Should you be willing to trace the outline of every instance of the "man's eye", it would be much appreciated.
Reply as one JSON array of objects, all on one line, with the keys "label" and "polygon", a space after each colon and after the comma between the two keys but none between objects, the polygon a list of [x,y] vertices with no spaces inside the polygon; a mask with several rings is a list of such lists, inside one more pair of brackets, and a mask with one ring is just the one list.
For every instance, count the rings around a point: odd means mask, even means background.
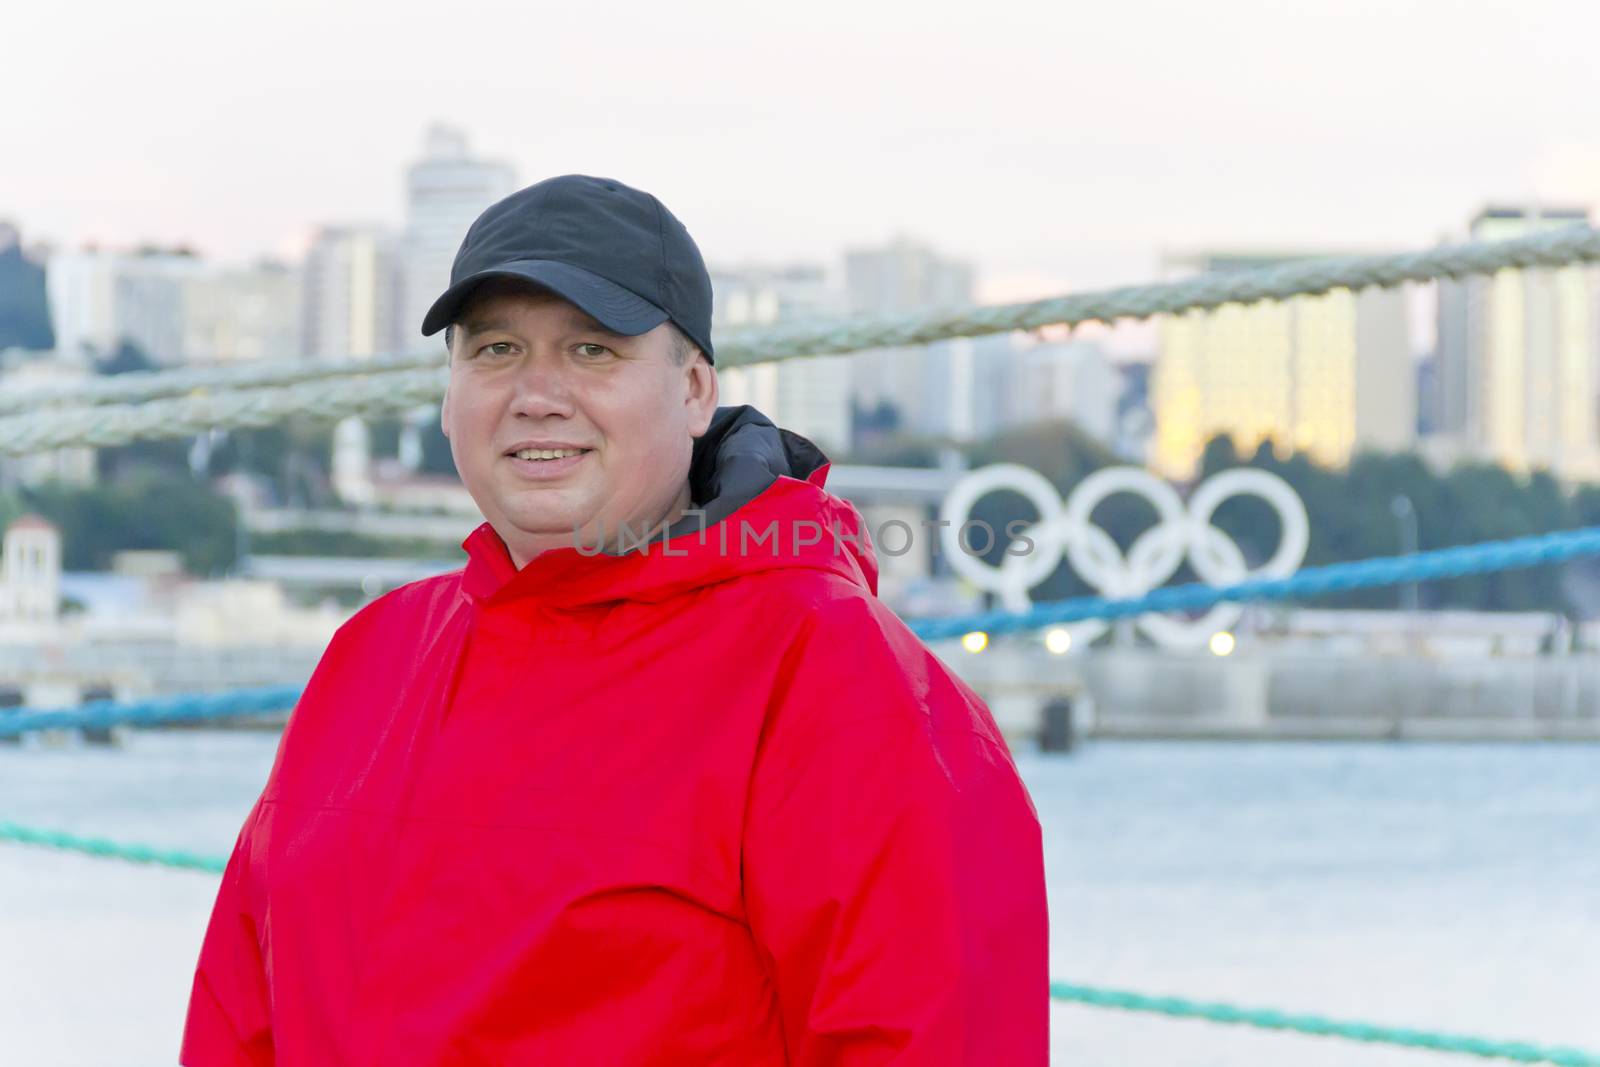
[{"label": "man's eye", "polygon": [[505,342],[497,342],[484,346],[478,350],[480,354],[494,355],[495,356],[509,354],[513,346],[509,343]]},{"label": "man's eye", "polygon": [[580,343],[574,347],[580,356],[591,359],[595,359],[610,354],[610,350],[602,345],[594,343]]}]

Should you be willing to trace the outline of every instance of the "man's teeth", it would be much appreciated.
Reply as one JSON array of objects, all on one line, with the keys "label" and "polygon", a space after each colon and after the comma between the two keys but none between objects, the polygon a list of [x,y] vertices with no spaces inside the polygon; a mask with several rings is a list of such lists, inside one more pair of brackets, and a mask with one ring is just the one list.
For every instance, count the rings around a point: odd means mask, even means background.
[{"label": "man's teeth", "polygon": [[527,460],[549,460],[580,455],[587,450],[581,449],[525,449],[513,453],[516,458]]}]

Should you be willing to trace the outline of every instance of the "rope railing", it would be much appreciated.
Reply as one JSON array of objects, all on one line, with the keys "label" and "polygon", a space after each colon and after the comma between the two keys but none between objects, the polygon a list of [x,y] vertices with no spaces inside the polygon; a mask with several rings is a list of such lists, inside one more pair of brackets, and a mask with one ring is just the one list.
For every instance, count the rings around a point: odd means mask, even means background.
[{"label": "rope railing", "polygon": [[[1395,255],[1330,258],[999,306],[740,331],[719,342],[720,367],[987,335],[1015,330],[1208,310],[1223,306],[1525,268],[1600,262],[1600,230],[1582,226],[1505,241],[1469,243]],[[294,415],[319,419],[396,414],[439,400],[449,377],[438,352],[419,353],[359,362],[319,363],[300,361],[143,373],[24,392],[0,392],[0,454],[18,455],[72,446],[107,447],[142,439],[180,438],[215,429],[268,426]],[[1276,600],[1519,568],[1600,555],[1600,527],[1307,569],[1285,579],[1247,581],[1223,587],[1195,584],[1159,589],[1134,599],[1075,598],[1029,609],[910,621],[917,635],[932,641],[980,630],[993,634],[1020,632],[1078,620],[1123,618],[1154,612],[1199,611],[1218,603]],[[1049,993],[1057,1001],[1343,1039],[1561,1067],[1600,1067],[1600,1055],[1578,1049],[1504,1041],[1055,982]],[[214,721],[285,710],[298,700],[300,686],[280,686],[128,703],[100,701],[73,708],[0,712],[0,738],[51,729],[85,729]],[[0,820],[0,841],[178,869],[221,873],[226,858],[46,830]]]},{"label": "rope railing", "polygon": [[[718,341],[718,365],[725,368],[760,362],[927,343],[1053,325],[1073,325],[1213,309],[1221,306],[1488,273],[1510,268],[1554,267],[1600,261],[1600,229],[1579,226],[1503,241],[1469,243],[1398,254],[1324,258],[1247,271],[1219,272],[1173,282],[1123,287],[1014,304],[743,330]],[[422,352],[373,360],[319,364],[303,360],[127,375],[119,379],[0,394],[0,454],[18,454],[69,446],[110,446],[138,439],[183,437],[211,429],[263,426],[297,414],[321,419],[396,414],[441,398],[447,378],[438,352]]]},{"label": "rope railing", "polygon": [[[1220,587],[1194,583],[1158,589],[1138,597],[1121,599],[1087,597],[1044,603],[1024,612],[1002,611],[907,620],[910,627],[923,640],[948,639],[978,630],[996,636],[1091,619],[1118,619],[1153,613],[1203,610],[1222,602],[1251,602],[1320,596],[1332,593],[1527,568],[1600,555],[1600,526],[1522,538],[1466,545],[1396,557],[1385,557],[1304,569],[1289,578],[1247,581]],[[71,708],[43,710],[23,708],[0,712],[0,738],[46,729],[76,729],[216,720],[287,709],[298,699],[299,687],[280,686],[124,703],[102,701]]]},{"label": "rope railing", "polygon": [[189,437],[212,429],[258,428],[276,424],[295,416],[332,420],[352,415],[379,416],[406,412],[418,406],[436,402],[443,394],[449,372],[442,365],[433,369],[308,381],[280,387],[224,390],[133,403],[47,410],[31,414],[0,418],[0,454],[21,455],[73,446],[108,447],[135,441]]},{"label": "rope railing", "polygon": [[1317,1015],[1292,1013],[1174,997],[1163,997],[1053,981],[1050,986],[1051,999],[1083,1005],[1317,1036],[1536,1064],[1553,1064],[1562,1067],[1600,1067],[1600,1054],[1569,1047],[1559,1047],[1335,1019]]},{"label": "rope railing", "polygon": [[26,826],[0,819],[0,841],[50,848],[105,859],[114,859],[149,865],[219,874],[226,869],[226,857],[204,855],[182,850],[163,849],[145,845],[121,843],[102,838],[84,836]]},{"label": "rope railing", "polygon": [[[1583,1050],[1407,1028],[1173,997],[1154,996],[1093,986],[1053,981],[1049,988],[1051,998],[1061,1002],[1347,1040],[1561,1067],[1600,1067],[1600,1055]],[[120,842],[0,821],[0,841],[173,869],[219,874],[226,869],[227,857]]]},{"label": "rope railing", "polygon": [[1044,603],[1022,613],[1001,611],[959,616],[910,620],[910,628],[926,641],[949,638],[976,631],[997,635],[1092,619],[1114,620],[1152,613],[1200,611],[1223,602],[1252,602],[1281,600],[1532,567],[1600,555],[1600,526],[1507,540],[1474,544],[1393,557],[1383,557],[1303,569],[1288,578],[1252,580],[1221,586],[1193,583],[1161,588],[1138,597],[1119,599],[1083,597]]},{"label": "rope railing", "polygon": [[253,360],[227,365],[141,371],[33,386],[25,389],[0,389],[0,415],[29,413],[42,408],[131,403],[214,391],[282,386],[333,378],[379,376],[446,366],[443,350],[357,359],[319,360]]},{"label": "rope railing", "polygon": [[1253,270],[1216,272],[1171,282],[1122,287],[1007,305],[973,307],[957,311],[868,318],[818,326],[797,325],[734,338],[718,348],[718,364],[734,365],[811,355],[838,354],[875,348],[920,345],[940,340],[1043,327],[1148,318],[1156,315],[1211,310],[1229,304],[1245,304],[1324,294],[1336,289],[1356,290],[1494,272],[1510,268],[1553,267],[1600,260],[1600,230],[1583,225],[1497,242],[1476,242],[1396,254],[1319,258]]},{"label": "rope railing", "polygon": [[0,739],[46,730],[105,729],[117,726],[148,726],[215,721],[288,710],[294,706],[302,690],[301,686],[275,686],[232,690],[217,694],[186,695],[131,702],[95,701],[69,708],[0,710]]}]

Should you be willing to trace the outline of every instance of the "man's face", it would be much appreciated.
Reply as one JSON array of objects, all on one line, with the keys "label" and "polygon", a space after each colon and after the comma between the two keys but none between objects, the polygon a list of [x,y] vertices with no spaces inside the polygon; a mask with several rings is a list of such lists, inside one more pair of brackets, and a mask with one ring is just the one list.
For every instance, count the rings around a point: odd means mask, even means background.
[{"label": "man's face", "polygon": [[[504,542],[518,568],[545,549],[573,545],[575,531],[585,546],[614,541],[624,522],[636,533],[672,518],[689,503],[687,478],[694,439],[705,433],[717,404],[716,372],[700,355],[676,363],[668,324],[632,338],[610,333],[572,304],[546,291],[492,282],[479,289],[458,318],[451,339],[450,382],[440,417],[458,472],[478,506]],[[559,458],[532,458],[555,452]]]}]

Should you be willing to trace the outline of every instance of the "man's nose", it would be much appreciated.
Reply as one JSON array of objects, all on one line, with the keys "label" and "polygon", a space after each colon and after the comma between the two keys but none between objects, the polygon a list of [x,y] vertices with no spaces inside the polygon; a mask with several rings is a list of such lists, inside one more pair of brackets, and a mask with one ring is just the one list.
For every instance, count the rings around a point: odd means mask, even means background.
[{"label": "man's nose", "polygon": [[512,414],[529,418],[570,417],[574,410],[573,384],[570,379],[569,368],[559,353],[537,352],[528,355],[517,369],[512,402]]}]

